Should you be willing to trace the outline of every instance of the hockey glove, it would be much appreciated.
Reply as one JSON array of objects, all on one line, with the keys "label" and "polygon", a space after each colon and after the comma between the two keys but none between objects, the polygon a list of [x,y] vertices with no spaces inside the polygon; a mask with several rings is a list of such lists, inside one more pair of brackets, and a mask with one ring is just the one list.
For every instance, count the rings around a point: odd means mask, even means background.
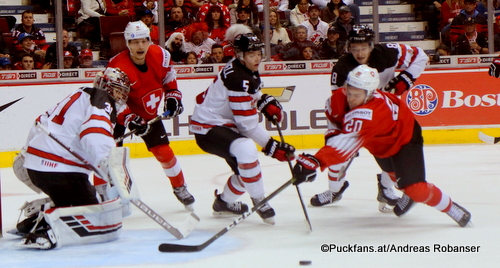
[{"label": "hockey glove", "polygon": [[151,131],[150,126],[143,118],[139,116],[134,114],[130,114],[125,117],[125,123],[127,126],[131,131],[135,131],[134,134],[140,137],[147,135],[150,131]]},{"label": "hockey glove", "polygon": [[262,151],[265,155],[270,156],[282,162],[284,161],[291,160],[295,159],[294,152],[295,152],[295,148],[291,145],[287,143],[279,142],[271,138],[266,145],[262,150]]},{"label": "hockey glove", "polygon": [[316,170],[320,165],[319,161],[313,156],[309,154],[303,154],[298,156],[296,163],[293,169],[293,185],[297,185],[303,182],[311,182],[315,180],[317,174]]},{"label": "hockey glove", "polygon": [[500,78],[500,58],[495,58],[492,62],[492,63],[489,68],[489,75],[498,78]]},{"label": "hockey glove", "polygon": [[392,93],[397,95],[401,95],[404,91],[408,90],[413,86],[413,82],[417,79],[413,79],[413,75],[406,71],[402,71],[399,75],[395,77],[385,86],[384,91]]},{"label": "hockey glove", "polygon": [[181,101],[182,95],[180,91],[176,90],[175,90],[165,94],[164,108],[164,112],[168,112],[169,117],[175,117],[182,113],[183,111],[183,106]]},{"label": "hockey glove", "polygon": [[257,103],[257,106],[259,110],[267,119],[269,121],[275,123],[274,119],[278,124],[283,119],[282,112],[283,109],[280,103],[272,96],[267,94],[263,94],[261,98]]}]

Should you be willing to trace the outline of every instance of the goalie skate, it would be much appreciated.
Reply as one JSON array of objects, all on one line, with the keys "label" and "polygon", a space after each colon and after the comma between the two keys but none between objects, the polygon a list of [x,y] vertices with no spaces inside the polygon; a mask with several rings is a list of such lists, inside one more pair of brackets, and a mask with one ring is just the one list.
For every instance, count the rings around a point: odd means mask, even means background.
[{"label": "goalie skate", "polygon": [[173,188],[173,191],[178,200],[184,205],[186,210],[193,211],[194,211],[193,204],[195,201],[194,197],[188,192],[186,185],[182,186]]},{"label": "goalie skate", "polygon": [[322,206],[330,204],[332,204],[341,200],[343,192],[347,189],[349,185],[348,181],[345,181],[344,184],[341,189],[337,192],[333,192],[329,190],[319,194],[317,194],[311,198],[310,202],[312,206]]},{"label": "goalie skate", "polygon": [[55,248],[57,245],[55,235],[52,229],[50,229],[45,232],[39,233],[30,233],[24,236],[21,241],[17,246],[23,248],[29,248],[47,250]]},{"label": "goalie skate", "polygon": [[214,209],[213,215],[220,216],[230,216],[241,215],[247,212],[248,212],[248,206],[240,201],[233,203],[228,203],[222,200],[221,198],[221,194],[220,193],[219,195],[217,190],[215,190],[215,200],[213,204],[213,211]]},{"label": "goalie skate", "polygon": [[[275,224],[274,215],[275,217],[275,212],[273,208],[267,203],[266,203],[259,208],[256,211],[261,218],[262,218],[264,222],[268,224],[273,225]],[[251,198],[254,205],[254,206],[263,200],[266,197],[261,197],[263,198]]]},{"label": "goalie skate", "polygon": [[377,201],[379,201],[379,211],[384,213],[388,213],[393,211],[392,207],[390,206],[394,207],[397,203],[399,199],[399,198],[395,193],[394,189],[390,188],[384,187],[381,182],[381,174],[377,174],[378,186],[378,190]]},{"label": "goalie skate", "polygon": [[454,202],[453,201],[452,206],[448,212],[446,212],[448,216],[449,216],[459,224],[459,226],[464,227],[468,224],[469,224],[471,217],[471,213],[464,208]]}]

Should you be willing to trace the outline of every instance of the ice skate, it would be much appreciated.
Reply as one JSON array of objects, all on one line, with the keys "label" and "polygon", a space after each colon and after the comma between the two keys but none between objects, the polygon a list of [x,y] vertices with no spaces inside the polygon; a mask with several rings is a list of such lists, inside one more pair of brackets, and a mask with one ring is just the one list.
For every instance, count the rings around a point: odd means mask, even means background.
[{"label": "ice skate", "polygon": [[[266,203],[259,208],[256,211],[261,218],[262,218],[265,223],[273,225],[275,224],[274,215],[275,217],[275,212],[273,208],[267,203]],[[265,198],[263,197],[259,198],[251,198],[254,205],[254,206],[260,202]]]},{"label": "ice skate", "polygon": [[248,206],[240,201],[233,203],[228,203],[222,200],[221,198],[221,194],[218,194],[217,190],[215,190],[215,200],[213,204],[213,211],[214,209],[213,215],[224,216],[230,216],[241,215],[248,211]]},{"label": "ice skate", "polygon": [[55,248],[57,244],[55,236],[51,228],[45,232],[39,233],[30,233],[26,235],[22,238],[20,243],[16,246],[23,248],[29,248],[47,250]]},{"label": "ice skate", "polygon": [[403,196],[398,200],[396,205],[395,206],[393,211],[395,215],[399,216],[398,217],[403,215],[406,213],[414,206],[415,202],[409,197],[405,194],[403,194]]},{"label": "ice skate", "polygon": [[390,206],[394,207],[397,203],[399,199],[399,198],[395,193],[394,189],[392,187],[390,188],[385,187],[381,182],[381,174],[377,174],[378,186],[378,190],[377,201],[379,201],[379,211],[383,212],[384,213],[392,212],[393,210]]},{"label": "ice skate", "polygon": [[316,195],[312,197],[310,201],[312,206],[322,206],[334,203],[339,201],[342,199],[342,195],[343,193],[349,185],[348,181],[345,181],[344,184],[341,189],[337,192],[333,192],[329,190],[326,191],[322,193]]},{"label": "ice skate", "polygon": [[471,217],[471,213],[464,208],[454,202],[453,201],[452,206],[448,212],[445,213],[458,223],[461,227],[465,227],[470,221]]},{"label": "ice skate", "polygon": [[194,197],[188,192],[186,185],[184,185],[182,186],[173,188],[174,191],[173,191],[178,200],[184,205],[186,210],[193,211],[194,211],[193,205],[192,205],[195,201]]}]

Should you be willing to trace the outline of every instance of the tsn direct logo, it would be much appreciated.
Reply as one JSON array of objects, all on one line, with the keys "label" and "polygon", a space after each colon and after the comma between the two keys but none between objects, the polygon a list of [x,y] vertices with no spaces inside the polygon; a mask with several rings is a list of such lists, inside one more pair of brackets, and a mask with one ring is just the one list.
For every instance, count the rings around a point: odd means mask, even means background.
[{"label": "tsn direct logo", "polygon": [[439,108],[455,108],[466,107],[470,108],[479,107],[487,107],[500,106],[500,94],[488,94],[480,95],[474,94],[466,95],[462,90],[448,90],[441,92],[442,96],[438,96],[437,92],[429,85],[417,85],[408,91],[406,98],[407,105],[414,114],[421,116],[425,116],[430,114],[438,108],[439,101],[442,103]]}]

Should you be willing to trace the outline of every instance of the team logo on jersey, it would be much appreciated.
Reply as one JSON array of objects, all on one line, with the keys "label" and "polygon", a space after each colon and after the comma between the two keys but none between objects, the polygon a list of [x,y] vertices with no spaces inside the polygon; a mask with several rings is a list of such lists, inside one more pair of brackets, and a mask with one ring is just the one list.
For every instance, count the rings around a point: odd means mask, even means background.
[{"label": "team logo on jersey", "polygon": [[159,104],[162,97],[162,88],[158,88],[142,98],[143,107],[144,107],[147,113],[153,115],[157,113],[158,107]]},{"label": "team logo on jersey", "polygon": [[406,101],[407,105],[414,114],[421,116],[425,116],[430,114],[437,108],[438,102],[438,95],[434,89],[428,85],[422,84],[423,85],[418,85],[409,90],[406,97]]}]

